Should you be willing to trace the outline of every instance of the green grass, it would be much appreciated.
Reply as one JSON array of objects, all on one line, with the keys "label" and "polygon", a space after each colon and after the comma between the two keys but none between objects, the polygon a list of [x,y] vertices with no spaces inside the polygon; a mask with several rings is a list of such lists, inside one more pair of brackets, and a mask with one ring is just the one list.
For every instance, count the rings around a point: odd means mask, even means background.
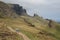
[{"label": "green grass", "polygon": [[[14,29],[18,28],[20,31],[21,32],[30,38],[31,40],[49,40],[50,39],[53,40],[52,38],[56,38],[55,40],[60,40],[60,31],[59,30],[60,30],[60,26],[57,25],[57,27],[56,28],[49,28],[49,27],[47,27],[47,25],[46,26],[43,25],[42,26],[40,25],[41,22],[38,21],[38,20],[36,20],[35,18],[33,19],[33,18],[29,18],[29,17],[25,18],[29,23],[34,24],[35,25],[35,27],[29,26],[29,24],[24,21],[24,19],[23,19],[24,17],[23,18],[20,18],[21,19],[17,18],[17,19],[10,19],[10,18],[0,19],[0,22],[3,22],[2,24],[5,23],[7,24],[7,26],[9,26],[12,27]],[[44,36],[43,34],[38,34],[40,31],[45,32]],[[22,38],[20,38],[21,40],[24,40]],[[48,37],[45,35],[48,34]],[[27,19],[29,19],[28,21]],[[17,37],[19,39],[18,37]],[[49,37],[49,38],[48,37]],[[48,38],[48,39],[47,38]]]},{"label": "green grass", "polygon": [[2,26],[1,28],[0,26],[0,40],[23,40],[22,36],[19,35],[13,32],[12,33],[9,29],[8,30],[6,26]]},{"label": "green grass", "polygon": [[60,25],[58,25],[54,28],[50,28],[48,27],[44,29],[47,33],[48,32],[49,35],[55,38],[57,39],[55,40],[60,40]]}]

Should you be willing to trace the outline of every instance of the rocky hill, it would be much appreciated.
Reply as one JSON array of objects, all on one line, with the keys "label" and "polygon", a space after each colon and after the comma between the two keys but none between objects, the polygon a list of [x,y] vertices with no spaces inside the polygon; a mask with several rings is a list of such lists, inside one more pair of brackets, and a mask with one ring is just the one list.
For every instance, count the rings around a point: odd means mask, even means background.
[{"label": "rocky hill", "polygon": [[[27,13],[26,9],[25,9],[21,6],[17,4],[8,4],[0,1],[0,40],[24,40],[29,39],[30,40],[60,40],[60,24],[52,20],[48,19],[43,19],[45,18],[38,16],[40,15],[34,14],[34,16],[29,16]],[[25,39],[25,38],[26,38],[27,39]]]},{"label": "rocky hill", "polygon": [[0,16],[3,17],[14,17],[12,18],[17,17],[23,15],[25,15],[26,17],[27,13],[25,9],[22,8],[24,7],[17,5],[19,4],[7,4],[3,2],[0,1]]},{"label": "rocky hill", "polygon": [[10,17],[17,16],[15,15],[16,13],[8,6],[9,5],[5,3],[0,1],[0,17]]}]

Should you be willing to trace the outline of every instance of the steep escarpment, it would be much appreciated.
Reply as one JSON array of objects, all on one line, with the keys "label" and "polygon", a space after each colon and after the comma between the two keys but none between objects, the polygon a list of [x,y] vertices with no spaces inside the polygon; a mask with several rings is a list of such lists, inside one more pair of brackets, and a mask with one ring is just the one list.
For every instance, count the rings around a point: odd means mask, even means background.
[{"label": "steep escarpment", "polygon": [[15,17],[16,15],[15,11],[14,13],[13,10],[8,6],[9,5],[5,3],[0,1],[0,17]]},{"label": "steep escarpment", "polygon": [[11,6],[12,10],[15,10],[13,11],[17,13],[15,14],[22,16],[20,15],[25,15],[26,17],[27,14],[26,9],[25,9],[21,6],[18,4],[10,4],[10,8]]},{"label": "steep escarpment", "polygon": [[7,4],[3,2],[0,1],[0,17],[10,17],[14,18],[18,17],[22,15],[25,15],[26,17],[27,13],[26,10],[21,6],[20,6],[17,4]]},{"label": "steep escarpment", "polygon": [[22,15],[27,15],[26,9],[23,9],[23,7],[18,5],[19,4],[13,4],[13,8],[12,6],[13,10],[17,13],[15,14]]}]

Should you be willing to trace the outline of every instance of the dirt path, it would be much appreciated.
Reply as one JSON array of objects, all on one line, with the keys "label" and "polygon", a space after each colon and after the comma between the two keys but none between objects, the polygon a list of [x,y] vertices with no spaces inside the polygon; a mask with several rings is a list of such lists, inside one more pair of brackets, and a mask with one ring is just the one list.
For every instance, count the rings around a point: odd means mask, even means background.
[{"label": "dirt path", "polygon": [[13,32],[15,32],[21,36],[22,36],[24,40],[30,40],[26,35],[20,32],[15,31],[15,30],[10,27],[6,27]]}]

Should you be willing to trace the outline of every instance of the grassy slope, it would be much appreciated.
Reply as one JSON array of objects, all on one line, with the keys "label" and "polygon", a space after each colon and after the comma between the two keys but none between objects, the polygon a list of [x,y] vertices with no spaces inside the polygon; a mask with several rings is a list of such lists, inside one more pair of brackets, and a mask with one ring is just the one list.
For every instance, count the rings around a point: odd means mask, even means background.
[{"label": "grassy slope", "polygon": [[[0,40],[23,40],[22,36],[19,36],[19,35],[13,32],[10,31],[5,24],[1,24],[1,22],[0,22]],[[1,21],[1,20],[0,20]]]},{"label": "grassy slope", "polygon": [[[57,26],[57,28],[48,28],[48,27],[46,27],[47,25],[43,25],[43,24],[41,24],[41,22],[38,20],[34,18],[31,18],[31,17],[24,17],[24,16],[20,18],[17,18],[17,19],[10,19],[10,18],[0,19],[0,22],[4,22],[0,24],[1,26],[2,24],[7,24],[7,26],[11,26],[12,28],[16,30],[16,29],[19,29],[19,31],[25,34],[32,40],[60,40],[60,31],[59,30],[60,30],[59,28],[60,26]],[[39,32],[43,32],[43,34],[41,34]],[[28,22],[27,24],[26,21]],[[32,25],[34,25],[34,27]],[[27,20],[25,21],[25,20]],[[28,23],[30,23],[28,24]]]}]

